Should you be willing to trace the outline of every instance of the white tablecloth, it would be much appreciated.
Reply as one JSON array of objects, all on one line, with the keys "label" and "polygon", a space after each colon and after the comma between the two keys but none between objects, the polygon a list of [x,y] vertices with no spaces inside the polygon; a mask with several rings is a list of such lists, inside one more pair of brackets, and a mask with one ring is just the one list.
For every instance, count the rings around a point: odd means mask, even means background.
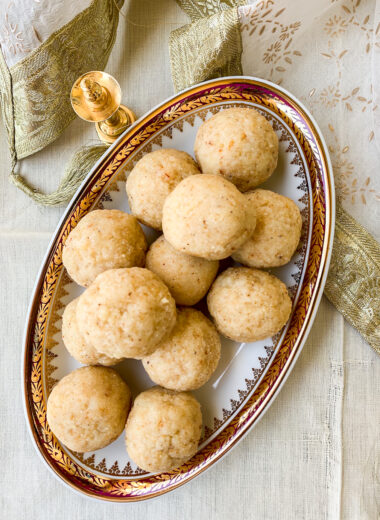
[{"label": "white tablecloth", "polygon": [[[21,379],[22,336],[28,303],[39,266],[63,209],[47,209],[38,207],[8,183],[7,177],[10,167],[5,132],[0,130],[0,213],[1,303],[0,422],[1,471],[0,476],[0,517],[13,520],[36,519],[40,520],[129,519],[175,520],[180,519],[210,520],[226,518],[253,519],[327,519],[378,519],[380,498],[379,485],[380,422],[379,417],[380,359],[324,298],[311,333],[297,364],[276,401],[255,429],[222,461],[199,478],[174,492],[149,502],[124,505],[95,502],[74,494],[55,479],[43,464],[33,448],[23,415]],[[141,0],[128,7],[126,19],[121,18],[116,45],[107,68],[122,84],[124,101],[140,115],[172,93],[167,41],[171,30],[188,21],[173,0]],[[90,125],[77,119],[58,141],[37,155],[22,162],[22,172],[47,191],[53,189],[58,181],[58,169],[62,170],[76,147],[95,139],[95,129]]]}]

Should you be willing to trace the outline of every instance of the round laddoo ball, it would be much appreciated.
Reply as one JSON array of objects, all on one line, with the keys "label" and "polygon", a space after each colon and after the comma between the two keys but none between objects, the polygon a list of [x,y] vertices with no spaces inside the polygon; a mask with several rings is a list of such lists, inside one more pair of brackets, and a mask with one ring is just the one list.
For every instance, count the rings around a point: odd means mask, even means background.
[{"label": "round laddoo ball", "polygon": [[81,296],[77,306],[77,321],[79,329],[85,340],[92,344],[98,351],[111,357],[123,357],[140,359],[152,353],[160,342],[171,332],[176,320],[176,309],[175,302],[168,289],[158,276],[146,269],[135,267],[131,268],[110,270],[99,275],[94,282]]},{"label": "round laddoo ball", "polygon": [[253,235],[233,255],[233,259],[247,266],[261,268],[275,267],[284,265],[290,261],[298,245],[301,236],[302,220],[300,210],[293,200],[269,190],[258,189],[244,195],[256,213],[256,224]]},{"label": "round laddoo ball", "polygon": [[131,394],[127,385],[116,371],[110,368],[95,366],[82,367],[72,372],[59,381],[54,387],[49,397],[47,405],[47,421],[54,435],[71,450],[79,452],[88,452],[103,448],[113,442],[123,432],[131,402]]},{"label": "round laddoo ball", "polygon": [[230,108],[221,111],[214,115],[200,126],[196,136],[194,152],[204,174],[220,174],[239,188],[243,192],[251,189],[262,183],[270,177],[276,168],[278,157],[278,140],[277,136],[268,120],[256,110],[251,108]]},{"label": "round laddoo ball", "polygon": [[79,362],[86,365],[99,365],[97,364],[108,366],[114,365],[120,362],[123,358],[118,358],[110,357],[97,351],[90,343],[88,343],[80,332],[77,324],[76,311],[79,298],[76,298],[67,305],[62,316],[62,337],[65,346],[71,355],[73,357]]},{"label": "round laddoo ball", "polygon": [[226,270],[216,279],[208,295],[207,301],[209,311],[220,333],[233,340],[241,342],[254,342],[271,336],[281,330],[289,318],[291,311],[292,303],[284,283],[276,277],[264,271],[245,267],[234,267]]},{"label": "round laddoo ball", "polygon": [[154,387],[137,395],[126,425],[126,445],[129,456],[138,466],[146,471],[153,472],[169,471],[181,465],[192,457],[197,451],[202,429],[202,416],[199,402],[190,394],[183,392],[179,393],[158,387]]},{"label": "round laddoo ball", "polygon": [[220,359],[221,347],[220,337],[213,323],[200,311],[189,308],[178,309],[177,322],[169,336],[161,342],[157,349],[149,356],[143,359],[143,365],[150,378],[157,384],[166,388],[178,391],[186,391],[198,389],[209,380],[216,368]]},{"label": "round laddoo ball", "polygon": [[162,212],[165,199],[169,194],[182,180],[191,175],[200,173],[198,166],[191,156],[185,152],[173,149],[161,149],[145,155],[139,160],[127,178],[126,187],[129,203],[132,213],[142,222],[148,226],[158,230],[162,230]]},{"label": "round laddoo ball", "polygon": [[81,286],[88,287],[95,279],[98,274],[110,269],[131,267],[136,266],[140,267],[144,266],[147,243],[141,227],[135,217],[119,210],[94,210],[83,217],[74,229],[70,233],[64,245],[62,256],[63,263],[71,278]]},{"label": "round laddoo ball", "polygon": [[163,217],[163,230],[166,240],[176,249],[187,254],[211,260],[219,260],[229,256],[238,249],[253,234],[252,221],[252,211],[249,207],[245,198],[234,185],[220,176],[203,174],[189,177],[180,183],[167,198],[164,204]]},{"label": "round laddoo ball", "polygon": [[219,264],[218,260],[209,260],[185,254],[173,248],[170,243],[162,235],[150,246],[146,258],[146,267],[160,277],[167,286],[178,305],[182,305],[191,306],[197,303],[204,297],[212,283],[217,273]]}]

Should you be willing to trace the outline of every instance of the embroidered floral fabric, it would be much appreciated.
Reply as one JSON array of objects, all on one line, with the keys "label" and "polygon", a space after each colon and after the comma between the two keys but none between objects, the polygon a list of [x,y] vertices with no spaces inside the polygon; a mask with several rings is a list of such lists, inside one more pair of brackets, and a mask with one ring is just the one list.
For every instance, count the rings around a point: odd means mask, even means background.
[{"label": "embroidered floral fabric", "polygon": [[332,302],[379,353],[380,349],[380,245],[344,211],[343,206],[379,238],[380,200],[380,180],[378,174],[378,156],[373,119],[377,114],[376,92],[371,82],[371,67],[372,51],[380,47],[380,25],[375,24],[374,16],[375,2],[363,2],[359,0],[326,0],[315,2],[276,0],[262,0],[243,7],[240,2],[216,0],[209,2],[177,1],[196,22],[171,33],[171,56],[173,79],[176,88],[183,88],[189,84],[219,75],[238,73],[261,77],[282,85],[296,95],[315,116],[327,142],[333,165],[338,203],[336,234],[331,268],[325,293]]}]

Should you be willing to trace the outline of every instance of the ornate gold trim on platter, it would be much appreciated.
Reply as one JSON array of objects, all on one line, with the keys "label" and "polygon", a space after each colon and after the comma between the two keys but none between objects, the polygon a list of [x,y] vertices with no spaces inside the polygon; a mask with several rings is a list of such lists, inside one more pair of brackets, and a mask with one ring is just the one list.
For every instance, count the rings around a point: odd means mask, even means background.
[{"label": "ornate gold trim on platter", "polygon": [[[174,489],[198,475],[231,449],[251,426],[256,422],[280,387],[302,346],[314,316],[322,291],[328,265],[333,229],[333,197],[332,174],[323,142],[312,120],[295,100],[281,89],[263,81],[239,77],[216,80],[190,89],[164,103],[141,120],[123,136],[121,140],[109,150],[72,202],[60,226],[41,271],[33,299],[25,338],[25,396],[27,413],[36,444],[47,463],[66,483],[88,495],[102,499],[125,502],[150,498]],[[148,139],[171,123],[203,106],[210,106],[224,101],[233,102],[245,101],[263,106],[283,119],[292,130],[306,158],[312,187],[313,209],[311,225],[312,229],[308,260],[297,303],[284,338],[272,360],[269,368],[253,393],[227,425],[186,464],[170,472],[132,479],[124,478],[104,478],[88,470],[70,458],[50,430],[46,420],[46,402],[42,382],[42,355],[45,348],[47,323],[62,267],[62,247],[69,233],[83,216],[98,203],[107,186],[114,181],[128,157],[137,152]]]}]

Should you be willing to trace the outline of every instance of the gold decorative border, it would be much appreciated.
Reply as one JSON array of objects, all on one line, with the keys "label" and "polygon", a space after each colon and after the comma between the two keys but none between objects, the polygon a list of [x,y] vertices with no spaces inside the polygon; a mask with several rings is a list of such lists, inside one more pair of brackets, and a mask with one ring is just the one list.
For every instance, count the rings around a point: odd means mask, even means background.
[{"label": "gold decorative border", "polygon": [[[278,389],[294,359],[302,346],[322,290],[321,284],[325,277],[332,235],[332,177],[326,152],[321,139],[313,123],[303,109],[288,95],[279,89],[262,81],[243,78],[226,78],[195,87],[175,97],[154,110],[134,126],[115,147],[110,150],[72,203],[60,228],[43,267],[34,295],[26,331],[25,350],[25,396],[28,418],[36,444],[48,465],[68,484],[90,496],[117,501],[133,501],[160,495],[183,484],[203,471],[227,452],[259,417]],[[227,426],[207,445],[182,467],[167,473],[144,477],[136,480],[102,478],[84,469],[68,456],[50,430],[46,420],[46,398],[43,394],[42,381],[42,354],[45,344],[46,324],[58,277],[62,268],[62,247],[69,233],[83,216],[93,207],[105,187],[115,176],[127,157],[134,152],[154,133],[179,117],[204,105],[210,105],[226,100],[244,100],[265,106],[285,120],[292,129],[305,154],[309,169],[313,198],[313,229],[308,264],[296,308],[292,316],[288,331],[265,376],[254,393]]]}]

